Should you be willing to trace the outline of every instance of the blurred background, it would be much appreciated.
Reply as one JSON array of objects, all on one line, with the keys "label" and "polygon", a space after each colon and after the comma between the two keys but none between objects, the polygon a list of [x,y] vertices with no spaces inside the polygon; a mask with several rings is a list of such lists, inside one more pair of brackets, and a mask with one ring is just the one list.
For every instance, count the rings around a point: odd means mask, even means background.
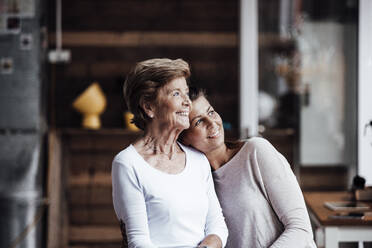
[{"label": "blurred background", "polygon": [[[372,65],[372,53],[367,44],[372,41],[367,24],[372,21],[372,4],[363,13],[369,18],[361,20],[361,0],[152,0],[62,0],[0,0],[0,247],[69,247],[73,248],[100,247],[106,248],[117,247],[121,240],[120,230],[112,206],[110,173],[113,156],[142,134],[127,127],[125,116],[127,110],[122,95],[122,86],[127,74],[136,62],[155,57],[182,58],[191,65],[190,84],[206,89],[210,101],[223,118],[227,137],[233,139],[259,135],[268,139],[289,161],[303,191],[333,191],[350,189],[352,178],[358,173],[367,178],[367,183],[372,184],[372,129],[371,96],[371,74],[364,74]],[[73,103],[93,82],[97,82],[107,103],[100,117],[101,125],[88,129],[82,127],[82,115],[73,107]],[[366,59],[360,54],[370,54]]]}]

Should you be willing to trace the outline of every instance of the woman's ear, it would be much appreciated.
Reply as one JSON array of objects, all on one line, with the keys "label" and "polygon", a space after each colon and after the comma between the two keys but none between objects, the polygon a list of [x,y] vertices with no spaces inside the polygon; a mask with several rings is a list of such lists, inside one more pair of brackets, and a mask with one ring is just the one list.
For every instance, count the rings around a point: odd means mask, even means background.
[{"label": "woman's ear", "polygon": [[141,102],[141,106],[144,111],[149,118],[152,119],[154,118],[154,108],[150,103],[143,101]]}]

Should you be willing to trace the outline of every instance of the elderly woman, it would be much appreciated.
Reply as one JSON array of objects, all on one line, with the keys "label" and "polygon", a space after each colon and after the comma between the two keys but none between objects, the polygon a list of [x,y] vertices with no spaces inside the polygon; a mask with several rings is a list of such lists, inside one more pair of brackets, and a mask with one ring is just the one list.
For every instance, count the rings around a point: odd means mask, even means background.
[{"label": "elderly woman", "polygon": [[315,247],[311,226],[301,190],[285,158],[266,140],[262,138],[251,138],[244,142],[240,141],[229,143],[224,141],[224,131],[221,118],[209,103],[201,90],[190,89],[190,96],[193,106],[190,116],[190,128],[182,133],[181,137],[184,144],[189,145],[205,153],[211,165],[217,194],[220,201],[229,231],[229,236],[226,247],[232,248],[279,247],[292,248]]},{"label": "elderly woman", "polygon": [[113,201],[116,214],[119,220],[125,228],[129,247],[143,248],[164,247],[209,247],[220,248],[225,245],[227,237],[227,229],[215,191],[208,161],[203,154],[180,144],[177,140],[180,133],[189,127],[189,113],[191,109],[191,104],[188,94],[188,85],[186,81],[190,74],[189,65],[181,59],[174,60],[166,59],[150,59],[137,64],[132,72],[128,76],[124,86],[124,95],[128,108],[134,115],[133,122],[144,131],[143,136],[114,157],[112,168]]}]

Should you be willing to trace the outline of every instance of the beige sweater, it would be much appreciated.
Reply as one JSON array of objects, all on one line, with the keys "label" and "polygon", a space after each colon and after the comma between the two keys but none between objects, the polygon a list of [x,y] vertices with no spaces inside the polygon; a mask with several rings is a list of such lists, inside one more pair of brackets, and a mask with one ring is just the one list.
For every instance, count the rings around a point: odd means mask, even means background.
[{"label": "beige sweater", "polygon": [[224,166],[213,172],[216,192],[220,201],[229,231],[229,235],[226,247],[231,248],[272,247],[294,248],[311,247],[316,247],[313,239],[313,235],[309,218],[301,190],[293,173],[286,159],[266,140],[262,138],[251,138],[246,142],[238,153]]}]

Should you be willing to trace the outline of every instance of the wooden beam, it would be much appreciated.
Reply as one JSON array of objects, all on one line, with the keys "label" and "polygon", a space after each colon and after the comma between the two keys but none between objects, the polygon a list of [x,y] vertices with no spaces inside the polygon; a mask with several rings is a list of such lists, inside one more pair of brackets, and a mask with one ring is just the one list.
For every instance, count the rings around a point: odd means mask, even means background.
[{"label": "wooden beam", "polygon": [[70,225],[75,226],[88,225],[103,226],[101,225],[110,226],[118,226],[118,220],[115,213],[112,202],[107,205],[91,205],[87,204],[83,205],[69,205],[69,219]]},{"label": "wooden beam", "polygon": [[[72,77],[77,77],[81,78],[88,77],[102,78],[104,77],[108,78],[114,75],[125,75],[133,68],[135,64],[134,62],[118,61],[109,61],[105,60],[97,61],[78,61],[78,57],[74,62],[65,68],[64,74],[65,78]],[[221,75],[221,70],[229,73],[232,77],[236,77],[238,68],[236,63],[226,63],[226,61],[221,62],[215,61],[206,62],[200,61],[193,61],[191,65],[193,74],[201,75],[205,75],[213,80],[213,76],[218,74],[218,76]]]},{"label": "wooden beam", "polygon": [[67,231],[66,226],[63,220],[63,196],[62,169],[61,163],[62,155],[62,149],[60,140],[58,135],[55,129],[50,129],[48,137],[48,159],[47,190],[47,197],[49,201],[48,222],[48,226],[47,247],[51,248],[55,248],[66,247],[67,243],[67,240],[64,240],[64,236]]},{"label": "wooden beam", "polygon": [[69,247],[67,248],[116,248],[121,247],[121,242],[116,242],[112,243],[108,243],[102,244],[104,243],[92,244],[82,244],[84,245],[79,244],[75,245],[76,244],[69,245]]},{"label": "wooden beam", "polygon": [[74,175],[70,175],[69,180],[69,185],[72,186],[82,186],[86,185],[103,186],[111,186],[111,174],[109,173],[105,173],[99,172],[92,175],[92,176],[87,173],[86,174]]},{"label": "wooden beam", "polygon": [[[237,47],[238,43],[238,35],[234,32],[138,32],[132,31],[134,32],[64,32],[62,35],[63,39],[62,42],[64,47],[75,46],[84,46],[107,47],[132,47],[155,46],[173,46],[180,47],[178,46],[205,47]],[[49,36],[49,41],[53,46],[55,43],[55,34],[51,33]]]},{"label": "wooden beam", "polygon": [[70,186],[68,193],[68,203],[75,206],[98,205],[112,206],[112,190],[111,186],[93,185],[87,185],[83,186]]},{"label": "wooden beam", "polygon": [[108,242],[119,242],[122,240],[122,236],[120,230],[119,225],[115,226],[70,226],[69,231],[69,241],[78,243],[79,242],[105,243]]}]

